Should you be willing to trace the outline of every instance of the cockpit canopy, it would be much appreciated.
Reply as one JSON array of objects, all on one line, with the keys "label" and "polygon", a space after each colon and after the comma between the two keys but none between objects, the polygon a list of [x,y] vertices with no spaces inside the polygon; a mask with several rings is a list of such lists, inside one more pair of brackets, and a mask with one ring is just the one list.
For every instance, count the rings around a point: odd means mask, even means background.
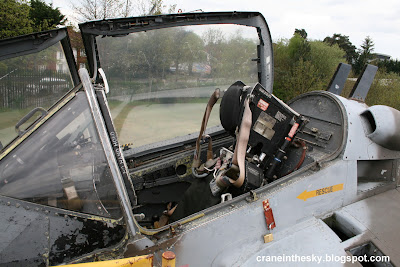
[{"label": "cockpit canopy", "polygon": [[[108,98],[110,107],[121,143],[136,148],[197,132],[205,104],[215,88],[227,89],[236,79],[252,86],[259,81],[267,91],[272,92],[273,75],[272,60],[272,44],[267,24],[261,14],[256,12],[220,12],[218,13],[196,13],[176,14],[86,22],[80,25],[86,49],[90,72],[99,83],[103,82],[101,76],[97,74],[97,69],[102,67],[111,88]],[[208,127],[214,127],[220,125],[219,115],[217,111],[211,115]],[[213,131],[222,130],[220,126]]]}]

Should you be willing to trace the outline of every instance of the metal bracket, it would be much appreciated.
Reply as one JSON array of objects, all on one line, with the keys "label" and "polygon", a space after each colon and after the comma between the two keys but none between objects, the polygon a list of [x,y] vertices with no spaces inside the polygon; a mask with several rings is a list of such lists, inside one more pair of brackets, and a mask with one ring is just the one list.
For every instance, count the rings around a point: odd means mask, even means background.
[{"label": "metal bracket", "polygon": [[224,193],[226,194],[222,194],[221,197],[221,203],[223,203],[227,201],[232,200],[232,194],[230,193]]},{"label": "metal bracket", "polygon": [[252,190],[250,190],[250,196],[246,198],[246,201],[249,202],[254,202],[258,200],[259,198],[256,193],[257,192],[255,192]]}]

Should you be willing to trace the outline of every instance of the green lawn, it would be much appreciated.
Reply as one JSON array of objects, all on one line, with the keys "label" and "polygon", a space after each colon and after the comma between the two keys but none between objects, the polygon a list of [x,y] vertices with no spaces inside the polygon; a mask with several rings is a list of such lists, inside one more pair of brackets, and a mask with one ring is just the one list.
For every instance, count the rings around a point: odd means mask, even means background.
[{"label": "green lawn", "polygon": [[[139,146],[180,136],[199,131],[206,104],[204,101],[200,103],[178,103],[162,104],[158,103],[142,105],[137,105],[137,103],[128,103],[114,120],[114,122],[119,138],[120,144],[133,143],[133,147]],[[215,126],[220,124],[219,117],[219,103],[215,105],[210,118],[208,126]]]},{"label": "green lawn", "polygon": [[[15,131],[15,126],[19,120],[25,116],[32,109],[0,109],[0,142],[4,145],[8,144],[11,140],[17,136],[16,132]],[[38,117],[35,116],[21,127],[24,129],[23,127],[30,124],[31,123]]]},{"label": "green lawn", "polygon": [[[109,105],[111,112],[115,111],[119,112],[114,119],[114,123],[119,137],[120,144],[133,143],[135,147],[180,136],[199,131],[206,104],[209,99],[180,99],[173,103],[163,103],[140,101],[136,101],[128,103],[121,108],[117,109],[124,102],[114,100],[110,101]],[[17,136],[14,128],[16,123],[31,110],[25,109],[23,110],[0,110],[0,140],[4,146]],[[219,124],[219,102],[214,108],[209,121],[208,126],[214,126]],[[30,124],[36,117],[30,120]]]}]

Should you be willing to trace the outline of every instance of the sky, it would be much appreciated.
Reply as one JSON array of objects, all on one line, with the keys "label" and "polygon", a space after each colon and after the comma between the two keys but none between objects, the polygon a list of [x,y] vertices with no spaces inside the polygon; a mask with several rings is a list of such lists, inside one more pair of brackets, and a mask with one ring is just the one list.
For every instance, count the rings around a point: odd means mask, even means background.
[{"label": "sky", "polygon": [[[389,55],[394,59],[400,60],[400,0],[394,0],[321,0],[317,1],[305,0],[282,0],[278,1],[264,0],[231,0],[227,1],[217,0],[163,0],[164,4],[169,5],[176,4],[184,13],[200,9],[205,12],[216,11],[257,11],[263,14],[269,26],[273,42],[283,38],[290,39],[296,28],[305,29],[308,34],[308,38],[314,40],[321,40],[336,33],[348,36],[351,42],[359,49],[366,36],[371,37],[375,45],[375,52]],[[47,4],[52,2],[54,7],[59,7],[61,12],[67,16],[73,14],[70,2],[76,2],[80,0],[46,0]]]}]

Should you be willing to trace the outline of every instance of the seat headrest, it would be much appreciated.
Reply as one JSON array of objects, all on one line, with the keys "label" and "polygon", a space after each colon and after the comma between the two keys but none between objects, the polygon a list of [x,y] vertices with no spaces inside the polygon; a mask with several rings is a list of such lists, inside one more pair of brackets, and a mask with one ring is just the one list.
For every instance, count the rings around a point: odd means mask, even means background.
[{"label": "seat headrest", "polygon": [[220,120],[223,127],[227,132],[233,136],[235,136],[235,131],[239,124],[240,120],[240,116],[243,103],[242,104],[242,99],[243,89],[246,85],[241,81],[237,81],[228,88],[224,93],[224,95],[221,101],[220,108]]}]

